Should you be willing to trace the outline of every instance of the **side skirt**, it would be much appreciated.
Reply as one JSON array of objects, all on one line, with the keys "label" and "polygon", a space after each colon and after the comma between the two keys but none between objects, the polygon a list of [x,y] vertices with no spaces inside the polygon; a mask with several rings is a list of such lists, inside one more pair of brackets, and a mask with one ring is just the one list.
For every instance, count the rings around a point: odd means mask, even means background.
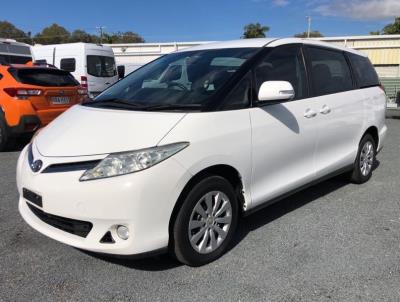
[{"label": "side skirt", "polygon": [[271,205],[294,194],[304,190],[305,189],[313,186],[324,181],[339,175],[352,171],[354,166],[352,163],[351,165],[347,166],[336,171],[330,173],[325,176],[322,177],[302,186],[281,195],[265,202],[259,205],[244,212],[243,211],[243,216],[245,217],[250,215],[255,212]]}]

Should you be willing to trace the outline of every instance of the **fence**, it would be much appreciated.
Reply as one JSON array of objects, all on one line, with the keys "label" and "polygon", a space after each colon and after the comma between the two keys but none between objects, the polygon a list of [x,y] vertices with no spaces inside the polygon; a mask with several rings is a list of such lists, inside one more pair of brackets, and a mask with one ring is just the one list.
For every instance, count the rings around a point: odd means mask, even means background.
[{"label": "fence", "polygon": [[381,78],[381,82],[385,88],[386,94],[389,100],[389,103],[392,103],[393,105],[397,102],[398,106],[399,105],[400,97],[400,78]]}]

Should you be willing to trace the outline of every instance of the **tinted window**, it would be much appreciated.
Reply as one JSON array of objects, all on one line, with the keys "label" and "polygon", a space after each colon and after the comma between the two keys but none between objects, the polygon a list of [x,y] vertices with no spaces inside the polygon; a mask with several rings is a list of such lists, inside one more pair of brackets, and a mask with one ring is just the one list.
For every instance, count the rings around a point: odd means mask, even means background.
[{"label": "tinted window", "polygon": [[64,71],[56,69],[27,68],[18,69],[10,68],[9,71],[16,80],[21,83],[26,84],[50,87],[74,86],[78,86],[79,84],[69,72]]},{"label": "tinted window", "polygon": [[27,62],[32,61],[32,57],[18,56],[10,55],[0,54],[0,64],[26,64]]},{"label": "tinted window", "polygon": [[233,48],[231,49],[216,49],[178,52],[166,55],[146,65],[130,74],[102,93],[96,100],[100,102],[104,100],[110,100],[117,99],[127,101],[138,107],[156,105],[197,105],[200,107],[210,105],[214,101],[213,97],[237,71],[247,59],[251,58],[259,49],[255,48]]},{"label": "tinted window", "polygon": [[74,58],[64,58],[60,60],[60,69],[65,70],[70,72],[74,72],[76,69],[76,62]]},{"label": "tinted window", "polygon": [[261,63],[258,64],[255,69],[256,83],[257,93],[263,82],[268,81],[287,81],[291,83],[295,91],[295,99],[303,98],[307,96],[307,84],[306,80],[305,69],[302,58],[300,47],[296,46],[291,46],[287,47],[280,47],[272,50]]},{"label": "tinted window", "polygon": [[35,63],[40,64],[46,65],[47,64],[47,60],[45,59],[38,59],[40,60],[35,60]]},{"label": "tinted window", "polygon": [[353,87],[350,69],[346,60],[342,52],[332,50],[317,48],[309,48],[309,55],[311,63],[311,75],[314,94],[317,96],[342,92],[345,91],[352,90]]},{"label": "tinted window", "polygon": [[368,58],[350,53],[349,56],[353,69],[356,79],[357,83],[360,88],[375,86],[378,86],[380,83],[378,76],[374,68]]},{"label": "tinted window", "polygon": [[252,80],[252,76],[251,72],[248,72],[239,82],[234,88],[228,95],[226,101],[226,105],[223,107],[226,109],[234,109],[243,108],[247,107],[250,103],[251,98]]},{"label": "tinted window", "polygon": [[113,57],[100,56],[88,55],[87,58],[87,70],[88,74],[89,74],[96,77],[112,77],[116,75],[117,73],[116,68],[115,61]]}]

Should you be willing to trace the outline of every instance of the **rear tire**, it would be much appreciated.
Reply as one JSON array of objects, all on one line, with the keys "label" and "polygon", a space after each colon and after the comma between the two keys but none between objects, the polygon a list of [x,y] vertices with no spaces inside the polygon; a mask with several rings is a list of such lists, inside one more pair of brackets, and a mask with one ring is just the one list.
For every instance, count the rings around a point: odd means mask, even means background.
[{"label": "rear tire", "polygon": [[173,226],[173,251],[177,259],[181,262],[190,266],[200,266],[212,262],[221,256],[227,249],[232,240],[237,226],[238,218],[238,201],[233,187],[225,178],[218,176],[211,176],[202,180],[193,187],[187,195],[178,213]]},{"label": "rear tire", "polygon": [[8,144],[9,138],[7,131],[7,128],[5,123],[2,117],[0,115],[0,152],[3,151],[4,151]]},{"label": "rear tire", "polygon": [[375,162],[376,156],[376,142],[370,134],[366,134],[361,140],[359,146],[356,159],[354,165],[353,171],[351,173],[350,179],[352,183],[361,184],[367,182],[371,177]]}]

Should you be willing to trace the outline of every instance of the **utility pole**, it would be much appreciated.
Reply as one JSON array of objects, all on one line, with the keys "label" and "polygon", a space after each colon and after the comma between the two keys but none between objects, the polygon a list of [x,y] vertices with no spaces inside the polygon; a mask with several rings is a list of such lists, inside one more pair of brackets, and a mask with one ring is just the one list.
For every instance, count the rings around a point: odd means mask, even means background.
[{"label": "utility pole", "polygon": [[99,26],[95,28],[99,31],[100,35],[100,44],[104,43],[103,42],[103,35],[104,29],[107,27],[103,26]]},{"label": "utility pole", "polygon": [[310,38],[311,28],[312,17],[310,16],[305,17],[307,18],[308,23],[307,38]]}]

